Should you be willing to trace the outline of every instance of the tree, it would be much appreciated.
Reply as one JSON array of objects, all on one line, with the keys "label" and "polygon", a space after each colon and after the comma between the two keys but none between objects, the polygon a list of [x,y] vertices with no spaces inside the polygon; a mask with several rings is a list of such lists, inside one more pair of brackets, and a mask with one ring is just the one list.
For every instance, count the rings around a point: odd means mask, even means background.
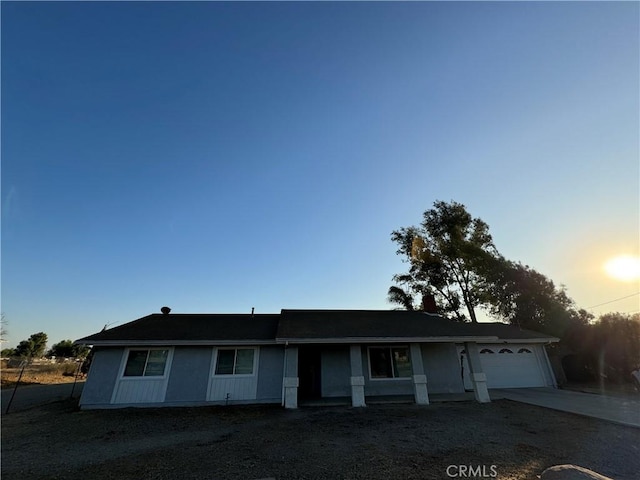
[{"label": "tree", "polygon": [[6,348],[1,350],[0,355],[3,358],[16,356],[16,354],[15,349],[10,348]]},{"label": "tree", "polygon": [[7,322],[4,313],[0,313],[0,342],[2,342],[6,341],[7,332],[6,328]]},{"label": "tree", "polygon": [[416,301],[432,295],[444,314],[450,314],[461,321],[467,321],[467,316],[473,322],[477,322],[476,309],[487,303],[487,297],[484,291],[485,284],[483,275],[491,262],[499,255],[495,247],[487,224],[479,218],[473,218],[467,211],[464,205],[453,201],[449,203],[436,201],[433,208],[424,212],[423,220],[419,227],[412,226],[393,231],[391,237],[399,246],[396,253],[403,256],[405,262],[409,263],[409,272],[402,274],[394,275],[393,280],[400,285],[391,286],[388,293],[388,300],[401,306],[406,309],[416,309]]},{"label": "tree", "polygon": [[23,357],[43,357],[46,348],[46,344],[48,339],[46,333],[40,332],[30,336],[29,339],[21,341],[16,348],[16,355]]},{"label": "tree", "polygon": [[514,325],[560,337],[564,336],[565,332],[574,325],[586,325],[593,317],[587,312],[583,310],[577,310],[573,300],[568,296],[564,287],[557,287],[552,280],[527,265],[509,261],[497,255],[486,264],[487,268],[483,272],[483,292],[485,296],[485,304],[489,305],[490,314]]},{"label": "tree", "polygon": [[47,356],[52,356],[70,358],[82,358],[86,357],[89,351],[89,348],[83,345],[74,345],[72,340],[62,340],[52,346],[50,350],[47,352]]},{"label": "tree", "polygon": [[630,373],[640,365],[640,314],[631,315],[616,312],[601,315],[595,323],[576,326],[568,331],[563,340],[570,347],[573,352],[565,362],[565,368],[567,376],[579,380],[606,378],[618,382],[630,380]]},{"label": "tree", "polygon": [[[487,224],[479,218],[473,218],[461,203],[436,201],[433,208],[424,212],[423,221],[419,227],[412,226],[392,232],[392,240],[400,246],[397,252],[409,265],[409,271],[392,277],[397,284],[389,288],[388,301],[408,310],[417,310],[428,304],[425,300],[433,296],[442,313],[452,315],[459,320],[477,322],[476,309],[481,308],[497,319],[526,328],[561,337],[573,326],[587,324],[590,319],[588,312],[578,309],[563,287],[557,287],[552,280],[528,266],[505,259],[496,249]],[[422,306],[418,305],[417,299],[422,299]]]},{"label": "tree", "polygon": [[613,380],[618,381],[628,380],[631,372],[640,366],[640,314],[630,315],[615,312],[603,315],[599,318],[598,322],[592,326],[595,331],[595,337],[597,341],[597,351],[601,360],[600,368],[606,368],[604,373],[609,375]]}]

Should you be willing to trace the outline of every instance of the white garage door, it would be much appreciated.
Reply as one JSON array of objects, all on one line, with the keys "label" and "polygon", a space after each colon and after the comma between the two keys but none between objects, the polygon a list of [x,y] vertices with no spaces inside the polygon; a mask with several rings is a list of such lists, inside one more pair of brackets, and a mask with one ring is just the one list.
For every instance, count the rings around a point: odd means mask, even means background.
[{"label": "white garage door", "polygon": [[[482,367],[487,379],[487,388],[509,388],[546,386],[545,377],[535,347],[531,345],[478,345]],[[469,376],[470,371],[465,352],[463,348],[458,348],[463,365],[463,376],[465,389],[472,390],[473,386]]]}]

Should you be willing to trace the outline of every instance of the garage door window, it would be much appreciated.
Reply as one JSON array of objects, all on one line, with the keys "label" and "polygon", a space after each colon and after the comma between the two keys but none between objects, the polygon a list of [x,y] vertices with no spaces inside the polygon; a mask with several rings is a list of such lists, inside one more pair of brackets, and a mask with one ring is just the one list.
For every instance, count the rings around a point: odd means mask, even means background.
[{"label": "garage door window", "polygon": [[495,352],[493,350],[485,348],[480,351],[481,354],[494,354]]},{"label": "garage door window", "polygon": [[530,353],[528,354],[532,353],[531,350],[530,350],[526,348],[520,348],[518,351],[518,353]]},{"label": "garage door window", "polygon": [[512,354],[513,352],[512,350],[505,348],[503,349],[502,349],[498,352],[501,354],[507,353],[508,354]]}]

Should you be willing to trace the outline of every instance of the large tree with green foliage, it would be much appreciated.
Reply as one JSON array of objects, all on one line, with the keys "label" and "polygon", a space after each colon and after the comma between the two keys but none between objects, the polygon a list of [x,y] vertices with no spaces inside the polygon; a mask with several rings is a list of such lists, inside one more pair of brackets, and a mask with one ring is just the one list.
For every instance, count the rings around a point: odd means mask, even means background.
[{"label": "large tree with green foliage", "polygon": [[396,285],[389,287],[388,300],[404,309],[413,310],[422,308],[420,302],[432,295],[441,313],[463,321],[477,322],[476,310],[480,308],[495,318],[526,328],[561,337],[567,329],[575,325],[585,325],[590,319],[589,314],[582,310],[577,310],[573,301],[566,293],[564,287],[557,287],[552,280],[528,266],[505,259],[496,249],[487,224],[481,219],[472,217],[464,205],[453,201],[449,203],[436,201],[433,208],[424,212],[422,223],[418,226],[405,227],[392,232],[392,240],[399,245],[397,252],[409,266],[408,272],[393,276]]},{"label": "large tree with green foliage", "polygon": [[589,313],[583,310],[577,310],[573,300],[568,296],[563,286],[557,287],[552,280],[527,265],[510,261],[500,257],[494,257],[488,264],[483,273],[483,289],[489,313],[500,319],[524,328],[535,330],[556,336],[562,337],[567,329],[575,325],[586,325],[592,317]]},{"label": "large tree with green foliage", "polygon": [[417,304],[424,298],[430,295],[434,297],[443,314],[452,315],[459,320],[477,322],[476,309],[486,303],[487,298],[483,290],[485,283],[482,275],[490,261],[498,255],[487,224],[479,218],[473,218],[462,204],[453,201],[449,203],[436,201],[433,208],[424,212],[422,223],[418,226],[405,227],[392,232],[392,240],[398,244],[397,254],[401,255],[409,266],[408,272],[392,277],[397,284],[389,288],[388,300],[407,309],[419,308]]},{"label": "large tree with green foliage", "polygon": [[614,312],[601,315],[595,323],[575,325],[568,330],[563,340],[571,349],[574,353],[570,358],[565,368],[570,370],[567,375],[571,373],[584,379],[589,378],[593,380],[606,379],[619,382],[630,381],[630,372],[640,366],[640,314],[627,314]]},{"label": "large tree with green foliage", "polygon": [[23,357],[41,357],[44,355],[48,338],[46,333],[40,332],[32,335],[26,340],[21,341],[15,349],[17,355]]},{"label": "large tree with green foliage", "polygon": [[70,358],[82,358],[86,357],[89,352],[89,348],[84,345],[74,345],[73,340],[62,340],[52,346],[50,350],[47,352],[47,356],[52,356]]}]

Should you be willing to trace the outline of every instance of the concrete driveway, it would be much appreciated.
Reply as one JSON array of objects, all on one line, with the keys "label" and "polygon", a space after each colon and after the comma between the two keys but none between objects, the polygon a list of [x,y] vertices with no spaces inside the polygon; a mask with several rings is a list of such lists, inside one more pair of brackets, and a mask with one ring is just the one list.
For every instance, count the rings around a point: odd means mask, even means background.
[{"label": "concrete driveway", "polygon": [[[70,398],[73,389],[73,397],[78,398],[82,391],[85,381],[77,382],[74,389],[72,383],[68,383],[44,385],[27,385],[18,387],[10,407],[9,413],[56,401]],[[14,390],[13,388],[1,390],[1,412],[3,416]]]},{"label": "concrete driveway", "polygon": [[520,388],[518,389],[490,389],[491,399],[506,399],[572,413],[601,419],[629,426],[640,427],[640,394],[630,394],[623,396],[610,396],[550,388]]}]

